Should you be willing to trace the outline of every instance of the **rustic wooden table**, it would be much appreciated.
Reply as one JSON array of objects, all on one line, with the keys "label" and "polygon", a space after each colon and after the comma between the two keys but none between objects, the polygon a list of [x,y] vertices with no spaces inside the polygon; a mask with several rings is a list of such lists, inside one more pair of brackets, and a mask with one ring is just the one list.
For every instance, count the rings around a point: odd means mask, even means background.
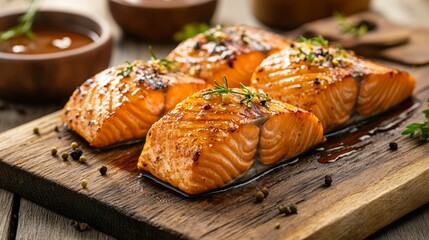
[{"label": "rustic wooden table", "polygon": [[[94,229],[83,232],[77,231],[71,224],[71,220],[35,204],[13,193],[0,189],[0,240],[5,239],[111,239],[113,238]],[[128,39],[122,39],[120,31],[111,18],[107,6],[107,1],[103,0],[65,0],[61,1],[45,0],[42,7],[57,7],[102,16],[111,23],[116,42],[112,58],[111,65],[122,63],[126,60],[141,59],[148,59],[147,44]],[[395,22],[405,25],[412,26],[425,24],[429,26],[429,2],[425,0],[373,0],[371,8]],[[371,236],[370,239],[429,239],[429,203],[422,207],[405,216]],[[7,130],[52,112],[61,108],[65,102],[59,102],[43,104],[12,103],[0,99],[0,132]],[[225,24],[245,23],[252,25],[261,26],[251,14],[250,7],[247,0],[237,0],[233,1],[220,0],[213,22]],[[26,1],[16,1],[0,0],[0,12],[21,8],[25,5]],[[174,45],[155,45],[155,50],[159,56],[164,56]]]}]

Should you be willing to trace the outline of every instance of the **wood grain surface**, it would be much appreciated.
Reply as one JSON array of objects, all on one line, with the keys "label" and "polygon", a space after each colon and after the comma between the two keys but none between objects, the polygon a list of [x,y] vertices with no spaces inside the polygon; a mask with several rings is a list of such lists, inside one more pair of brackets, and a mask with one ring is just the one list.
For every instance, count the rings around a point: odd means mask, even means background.
[{"label": "wood grain surface", "polygon": [[13,195],[12,193],[11,193],[0,189],[0,229],[3,229],[3,231],[0,231],[0,240],[4,240],[9,239],[9,234],[10,222],[12,218]]},{"label": "wood grain surface", "polygon": [[[411,121],[422,120],[421,110],[426,107],[423,100],[429,96],[429,84],[426,78],[429,68],[409,68],[418,81],[414,99],[407,101],[399,107],[357,127],[357,130],[331,137],[324,144],[325,151],[313,151],[301,157],[297,163],[281,167],[264,176],[243,186],[203,198],[187,199],[139,175],[136,165],[136,160],[142,148],[142,144],[107,150],[92,149],[76,135],[62,128],[58,134],[53,127],[61,125],[57,112],[1,134],[0,144],[5,147],[0,149],[0,187],[13,191],[41,205],[74,219],[87,222],[92,226],[116,237],[127,238],[180,238],[212,239],[263,238],[268,236],[272,239],[297,238],[324,239],[327,235],[345,239],[365,237],[429,201],[429,156],[428,145],[400,135],[403,126]],[[63,161],[59,156],[53,157],[50,153],[51,147],[56,146],[60,152],[69,151],[71,141],[77,141],[88,158],[86,165],[73,160]],[[316,161],[328,152],[336,153],[335,149],[349,149],[348,155],[332,163],[322,164]],[[277,209],[280,204],[297,203],[299,214],[291,216],[280,216]],[[253,193],[264,186],[269,188],[269,196],[260,204],[255,203]],[[334,183],[330,188],[323,187],[323,178],[327,173],[333,175]],[[389,151],[388,144],[391,140],[399,143],[398,151]],[[102,177],[97,170],[103,165],[108,166],[108,174]],[[80,182],[84,178],[88,180],[88,187],[83,189]],[[407,113],[406,110],[423,101],[418,108]],[[40,135],[33,134],[33,127],[39,127]]]},{"label": "wood grain surface", "polygon": [[28,209],[25,211],[20,211],[19,216],[20,220],[18,226],[16,239],[38,239],[42,234],[46,236],[54,236],[58,239],[78,240],[79,239],[98,239],[109,240],[113,239],[112,237],[91,229],[84,231],[78,231],[72,225],[70,220],[34,204],[32,204],[27,200],[21,200],[21,208]]}]

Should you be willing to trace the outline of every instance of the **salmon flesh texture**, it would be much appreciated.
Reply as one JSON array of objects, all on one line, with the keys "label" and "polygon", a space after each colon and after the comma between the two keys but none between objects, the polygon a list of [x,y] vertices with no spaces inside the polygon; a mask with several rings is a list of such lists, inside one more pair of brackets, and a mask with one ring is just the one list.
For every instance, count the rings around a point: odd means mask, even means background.
[{"label": "salmon flesh texture", "polygon": [[116,143],[143,138],[153,123],[157,121],[162,115],[175,107],[175,105],[191,94],[208,86],[203,80],[191,77],[179,72],[174,72],[155,61],[146,62],[135,61],[104,70],[78,87],[74,92],[64,107],[61,116],[63,122],[80,135],[93,147],[105,147]]},{"label": "salmon flesh texture", "polygon": [[273,53],[278,51],[289,44],[289,40],[287,40],[281,36],[258,28],[242,25],[236,25],[222,28],[218,27],[212,28],[203,33],[199,34],[180,43],[166,58],[174,61],[180,71],[205,80],[212,85],[216,81],[220,81],[224,75],[230,80],[230,87],[238,87],[240,82],[245,85],[249,85],[250,77],[257,66],[268,56]]},{"label": "salmon flesh texture", "polygon": [[337,48],[304,42],[294,42],[281,51],[266,58],[255,71],[251,80],[251,86],[264,91],[274,98],[295,105],[313,113],[321,120],[325,130],[329,131],[348,122],[352,116],[366,117],[383,112],[403,101],[411,95],[415,87],[415,79],[406,72],[372,62],[357,56],[352,52]]},{"label": "salmon flesh texture", "polygon": [[171,111],[154,124],[148,132],[145,145],[138,161],[138,168],[148,172],[156,177],[189,194],[198,194],[236,182],[235,180],[249,177],[245,174],[255,174],[270,167],[274,164],[290,159],[304,152],[314,146],[324,141],[322,125],[315,115],[296,107],[276,100],[262,101],[254,99],[250,104],[241,103],[243,96],[231,93],[227,94],[204,95],[208,90],[202,90],[181,102]]}]

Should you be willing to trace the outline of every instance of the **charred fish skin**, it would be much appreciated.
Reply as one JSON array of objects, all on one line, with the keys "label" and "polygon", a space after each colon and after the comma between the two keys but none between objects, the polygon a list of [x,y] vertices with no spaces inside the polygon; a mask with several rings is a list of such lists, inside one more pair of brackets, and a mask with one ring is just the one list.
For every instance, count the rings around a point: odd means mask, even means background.
[{"label": "charred fish skin", "polygon": [[[139,169],[150,173],[156,177],[191,195],[203,193],[229,184],[241,177],[255,168],[266,169],[279,162],[287,160],[311,148],[324,140],[322,124],[313,114],[288,104],[274,100],[268,100],[254,99],[249,102],[243,101],[243,95],[230,93],[226,94],[207,94],[210,89],[196,93],[183,101],[151,127],[148,133],[144,147],[138,162]],[[233,90],[239,92],[241,88]]]},{"label": "charred fish skin", "polygon": [[240,82],[247,86],[254,70],[260,63],[263,59],[285,47],[289,44],[289,41],[281,36],[258,28],[242,25],[223,27],[218,26],[187,40],[179,44],[167,57],[167,59],[174,60],[179,70],[187,74],[206,80],[208,83],[213,85],[215,80],[218,80],[225,76],[230,80],[230,87],[238,87]]},{"label": "charred fish skin", "polygon": [[313,113],[321,120],[326,131],[333,129],[348,122],[354,111],[363,116],[370,116],[387,110],[411,96],[415,86],[415,79],[406,72],[378,64],[357,56],[354,52],[320,43],[305,41],[303,42],[294,42],[279,52],[268,57],[260,64],[252,75],[251,86],[266,92],[273,98],[295,105]]},{"label": "charred fish skin", "polygon": [[61,116],[62,121],[72,130],[79,134],[93,147],[105,147],[117,143],[144,138],[151,125],[155,122],[166,112],[172,109],[179,102],[191,94],[207,87],[206,83],[202,80],[191,77],[181,73],[172,71],[154,61],[145,62],[141,61],[135,61],[106,69],[84,83],[76,89],[64,107]]}]

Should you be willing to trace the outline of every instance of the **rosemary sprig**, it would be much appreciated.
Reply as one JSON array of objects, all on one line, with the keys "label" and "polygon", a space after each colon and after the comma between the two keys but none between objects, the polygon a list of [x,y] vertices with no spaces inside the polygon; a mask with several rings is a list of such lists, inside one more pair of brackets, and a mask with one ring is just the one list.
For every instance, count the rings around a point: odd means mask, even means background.
[{"label": "rosemary sprig", "polygon": [[38,0],[31,0],[31,4],[29,8],[26,13],[22,16],[21,15],[19,24],[0,33],[0,41],[5,41],[11,38],[16,37],[22,35],[24,35],[30,38],[34,38],[35,34],[31,30],[37,11]]},{"label": "rosemary sprig", "polygon": [[324,39],[321,35],[311,38],[305,38],[305,37],[301,35],[298,41],[298,42],[305,43],[309,43],[313,45],[320,45],[324,47],[327,47],[329,43],[328,40]]},{"label": "rosemary sprig", "polygon": [[241,83],[240,82],[239,86],[242,91],[236,91],[228,87],[228,81],[226,77],[227,76],[223,76],[223,85],[219,84],[216,80],[214,84],[214,89],[203,94],[203,96],[217,94],[221,95],[222,94],[237,94],[243,96],[243,97],[240,102],[241,103],[245,103],[247,107],[250,107],[255,98],[256,99],[260,101],[260,102],[269,100],[270,99],[268,95],[269,94],[253,91],[248,88]]},{"label": "rosemary sprig", "polygon": [[170,70],[175,69],[175,64],[174,66],[175,61],[172,60],[162,59],[157,58],[155,54],[151,45],[149,45],[148,48],[151,56],[151,60],[155,62],[160,64]]},{"label": "rosemary sprig", "polygon": [[[417,133],[419,132],[420,134],[420,140],[423,141],[429,141],[429,109],[425,109],[427,110],[422,111],[426,119],[424,122],[418,123],[412,123],[406,126],[404,130],[401,134],[404,135],[408,135],[413,136]],[[427,100],[428,105],[429,107],[429,97]]]},{"label": "rosemary sprig", "polygon": [[127,64],[127,65],[120,70],[117,74],[117,76],[119,76],[128,77],[130,74],[133,68],[133,64],[131,62],[127,61],[124,62]]},{"label": "rosemary sprig", "polygon": [[334,12],[334,17],[342,31],[345,33],[357,36],[360,36],[368,32],[368,26],[364,24],[357,26],[351,23],[347,22],[345,18],[342,14],[338,12]]},{"label": "rosemary sprig", "polygon": [[183,26],[183,28],[181,31],[177,32],[173,35],[173,40],[177,42],[179,42],[185,40],[194,36],[200,33],[207,31],[210,27],[208,24],[204,23],[191,23]]}]

